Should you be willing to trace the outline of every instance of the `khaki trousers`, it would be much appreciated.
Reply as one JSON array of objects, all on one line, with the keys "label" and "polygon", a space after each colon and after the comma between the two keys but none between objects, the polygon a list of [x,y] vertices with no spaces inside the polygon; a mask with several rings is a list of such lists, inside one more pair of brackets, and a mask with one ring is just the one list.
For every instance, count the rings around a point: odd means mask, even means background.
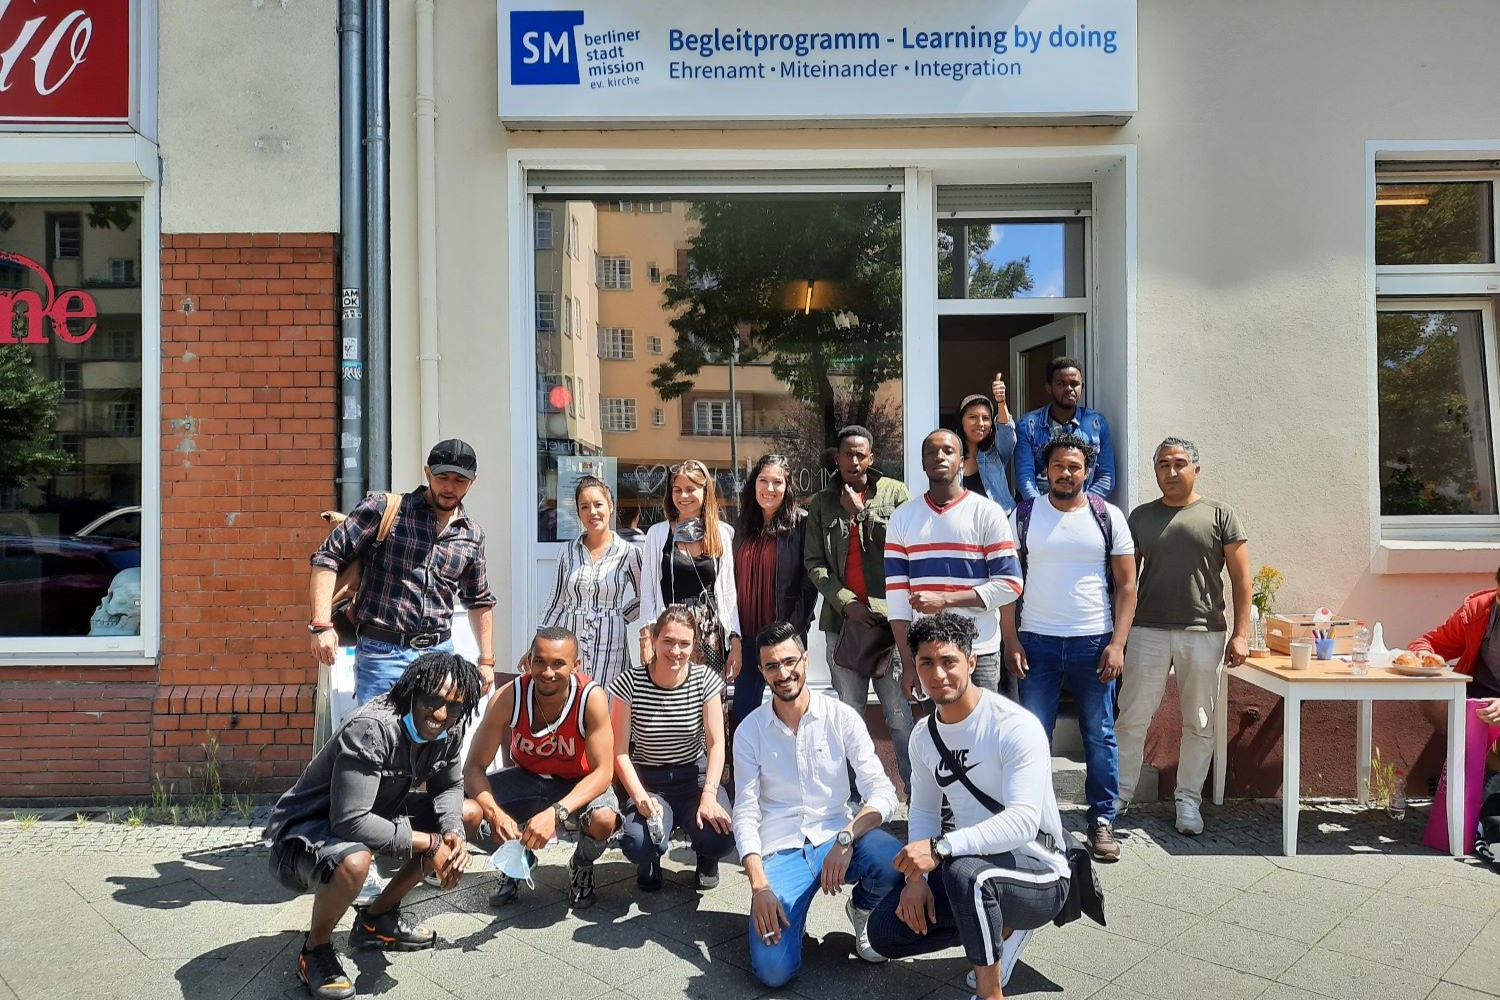
[{"label": "khaki trousers", "polygon": [[1182,735],[1175,797],[1198,804],[1212,763],[1214,744],[1214,714],[1228,633],[1181,629],[1136,628],[1129,633],[1119,696],[1119,713],[1115,726],[1118,747],[1120,799],[1129,804],[1140,776],[1147,730],[1163,695],[1169,670],[1176,673],[1182,720]]}]

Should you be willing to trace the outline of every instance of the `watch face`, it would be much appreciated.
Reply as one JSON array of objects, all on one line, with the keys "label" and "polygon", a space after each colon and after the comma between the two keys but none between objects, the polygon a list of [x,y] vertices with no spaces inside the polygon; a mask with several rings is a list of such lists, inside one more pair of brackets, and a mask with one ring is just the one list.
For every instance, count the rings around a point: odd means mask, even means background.
[{"label": "watch face", "polygon": [[839,846],[851,846],[853,838],[849,831],[840,831],[836,837],[836,841]]}]

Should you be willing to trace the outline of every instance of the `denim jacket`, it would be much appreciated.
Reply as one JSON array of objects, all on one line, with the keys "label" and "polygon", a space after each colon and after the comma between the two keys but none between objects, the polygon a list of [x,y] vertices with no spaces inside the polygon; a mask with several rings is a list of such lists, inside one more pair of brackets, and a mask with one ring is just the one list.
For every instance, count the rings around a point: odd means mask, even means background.
[{"label": "denim jacket", "polygon": [[[1044,406],[1024,414],[1018,424],[1015,457],[1015,477],[1020,498],[1035,498],[1047,492],[1046,470],[1042,458],[1043,450],[1051,436],[1049,406]],[[1086,488],[1088,492],[1106,497],[1112,492],[1115,476],[1115,459],[1108,421],[1102,413],[1079,405],[1067,429],[1098,449],[1097,460],[1090,471]]]},{"label": "denim jacket", "polygon": [[994,425],[994,439],[991,447],[976,454],[978,471],[988,498],[999,504],[1008,517],[1014,511],[1016,503],[1009,481],[1008,467],[1012,461],[1017,441],[1016,427],[1014,423],[998,424]]}]

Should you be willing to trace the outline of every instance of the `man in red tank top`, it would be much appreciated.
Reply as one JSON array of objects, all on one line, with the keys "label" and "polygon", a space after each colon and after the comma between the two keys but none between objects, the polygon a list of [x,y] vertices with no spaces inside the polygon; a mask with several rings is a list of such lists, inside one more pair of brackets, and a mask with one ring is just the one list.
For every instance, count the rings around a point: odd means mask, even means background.
[{"label": "man in red tank top", "polygon": [[[576,636],[564,627],[539,629],[527,657],[527,672],[493,693],[465,762],[465,788],[477,800],[495,844],[519,839],[529,853],[542,849],[566,825],[578,829],[578,843],[569,864],[571,906],[580,909],[594,904],[594,864],[618,826],[619,805],[612,787],[614,747],[605,691],[581,672]],[[502,873],[491,905],[509,903],[519,892],[519,880]],[[492,773],[487,770],[503,745],[510,765]]]}]

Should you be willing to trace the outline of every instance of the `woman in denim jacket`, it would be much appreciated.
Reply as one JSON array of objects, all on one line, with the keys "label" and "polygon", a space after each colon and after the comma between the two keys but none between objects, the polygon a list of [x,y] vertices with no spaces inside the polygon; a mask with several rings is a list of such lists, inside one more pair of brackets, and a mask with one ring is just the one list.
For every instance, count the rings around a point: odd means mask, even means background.
[{"label": "woman in denim jacket", "polygon": [[979,393],[966,396],[960,403],[957,421],[957,429],[964,444],[963,484],[969,490],[985,496],[998,503],[1008,516],[1015,509],[1015,499],[1009,483],[1009,473],[1016,442],[1016,428],[1007,406],[1005,384],[998,373],[992,384],[993,401]]}]

